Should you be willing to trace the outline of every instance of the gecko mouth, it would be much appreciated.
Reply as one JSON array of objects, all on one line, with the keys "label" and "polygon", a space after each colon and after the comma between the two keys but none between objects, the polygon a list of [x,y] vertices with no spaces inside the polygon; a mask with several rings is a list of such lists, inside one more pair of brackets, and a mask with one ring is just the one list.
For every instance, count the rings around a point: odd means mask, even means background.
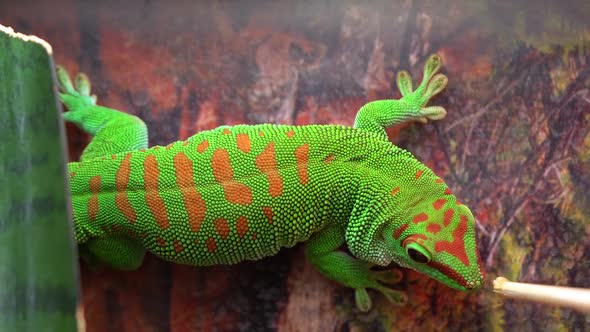
[{"label": "gecko mouth", "polygon": [[478,268],[477,275],[471,272],[468,279],[453,269],[446,265],[438,262],[433,261],[429,263],[430,266],[449,278],[456,282],[456,284],[449,285],[456,289],[464,291],[469,290],[477,289],[483,285],[483,275]]}]

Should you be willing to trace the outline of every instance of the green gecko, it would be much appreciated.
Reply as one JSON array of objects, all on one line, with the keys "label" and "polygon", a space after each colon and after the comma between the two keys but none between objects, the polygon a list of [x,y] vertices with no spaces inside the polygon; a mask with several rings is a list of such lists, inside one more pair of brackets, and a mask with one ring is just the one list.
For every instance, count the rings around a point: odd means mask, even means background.
[{"label": "green gecko", "polygon": [[353,127],[334,125],[309,125],[301,126],[268,124],[223,126],[213,130],[200,132],[184,141],[148,148],[147,128],[143,121],[134,116],[96,105],[96,96],[90,95],[90,82],[84,74],[78,74],[73,85],[66,70],[57,68],[61,101],[69,108],[63,117],[94,137],[84,151],[79,162],[68,163],[76,238],[82,258],[118,269],[129,270],[140,267],[146,250],[170,262],[200,266],[235,263],[274,255],[282,248],[304,242],[306,259],[323,275],[355,291],[356,306],[364,312],[372,307],[367,288],[377,290],[393,303],[406,302],[405,294],[386,286],[399,280],[399,273],[372,270],[373,266],[385,266],[392,262],[414,269],[458,290],[478,289],[484,281],[476,242],[475,221],[468,207],[460,203],[443,181],[410,153],[392,144],[384,128],[404,122],[442,119],[446,114],[445,108],[437,106],[425,107],[428,101],[446,87],[448,77],[438,73],[443,60],[437,55],[433,55],[426,61],[422,83],[414,90],[409,72],[398,72],[397,85],[403,97],[398,100],[380,100],[367,103],[358,111]]}]

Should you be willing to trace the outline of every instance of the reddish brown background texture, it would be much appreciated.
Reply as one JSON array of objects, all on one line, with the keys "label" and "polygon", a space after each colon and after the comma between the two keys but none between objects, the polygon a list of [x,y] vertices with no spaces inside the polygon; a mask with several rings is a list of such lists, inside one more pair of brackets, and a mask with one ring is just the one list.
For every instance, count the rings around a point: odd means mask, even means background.
[{"label": "reddish brown background texture", "polygon": [[[151,144],[165,144],[223,124],[276,122],[301,124],[316,123],[352,124],[356,110],[368,100],[398,96],[394,82],[395,71],[408,68],[419,77],[424,59],[435,51],[443,56],[450,86],[434,101],[450,111],[446,119],[438,123],[409,125],[389,131],[393,142],[408,149],[436,171],[475,212],[488,283],[485,289],[472,295],[460,293],[408,270],[399,288],[407,291],[409,305],[396,308],[376,294],[374,310],[363,315],[354,308],[353,292],[324,279],[303,260],[301,247],[285,250],[275,257],[228,267],[199,268],[169,264],[152,257],[136,272],[94,271],[82,264],[82,293],[88,331],[380,331],[566,330],[583,331],[590,323],[590,316],[572,310],[499,299],[490,292],[491,280],[499,274],[518,281],[590,287],[590,194],[590,140],[588,124],[590,120],[590,5],[585,1],[352,1],[186,1],[140,0],[91,2],[79,0],[29,1],[0,1],[0,23],[43,38],[53,45],[55,60],[72,72],[83,71],[90,75],[99,103],[141,116],[149,126]],[[89,139],[74,127],[67,127],[70,156],[74,160]]]}]

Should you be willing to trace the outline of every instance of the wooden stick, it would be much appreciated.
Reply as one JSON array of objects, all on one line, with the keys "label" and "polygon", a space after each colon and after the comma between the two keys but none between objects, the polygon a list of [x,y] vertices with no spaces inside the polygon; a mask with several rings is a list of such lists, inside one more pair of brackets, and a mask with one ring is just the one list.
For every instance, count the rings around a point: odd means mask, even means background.
[{"label": "wooden stick", "polygon": [[506,297],[511,298],[531,301],[559,306],[567,307],[586,312],[590,312],[590,289],[566,287],[544,285],[512,282],[503,277],[498,277],[493,282],[494,292],[498,293]]}]

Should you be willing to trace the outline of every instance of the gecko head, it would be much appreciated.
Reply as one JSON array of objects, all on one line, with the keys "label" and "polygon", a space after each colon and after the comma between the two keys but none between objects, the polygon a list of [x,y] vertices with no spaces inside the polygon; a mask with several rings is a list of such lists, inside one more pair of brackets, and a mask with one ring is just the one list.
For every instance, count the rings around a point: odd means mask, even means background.
[{"label": "gecko head", "polygon": [[383,230],[383,238],[389,251],[393,253],[392,260],[403,266],[414,269],[435,279],[450,287],[464,291],[478,288],[483,285],[484,276],[481,266],[481,260],[478,252],[474,218],[469,208],[457,201],[456,197],[444,186],[441,190],[439,185],[439,190],[432,190],[427,193],[422,193],[419,199],[385,226]]}]

